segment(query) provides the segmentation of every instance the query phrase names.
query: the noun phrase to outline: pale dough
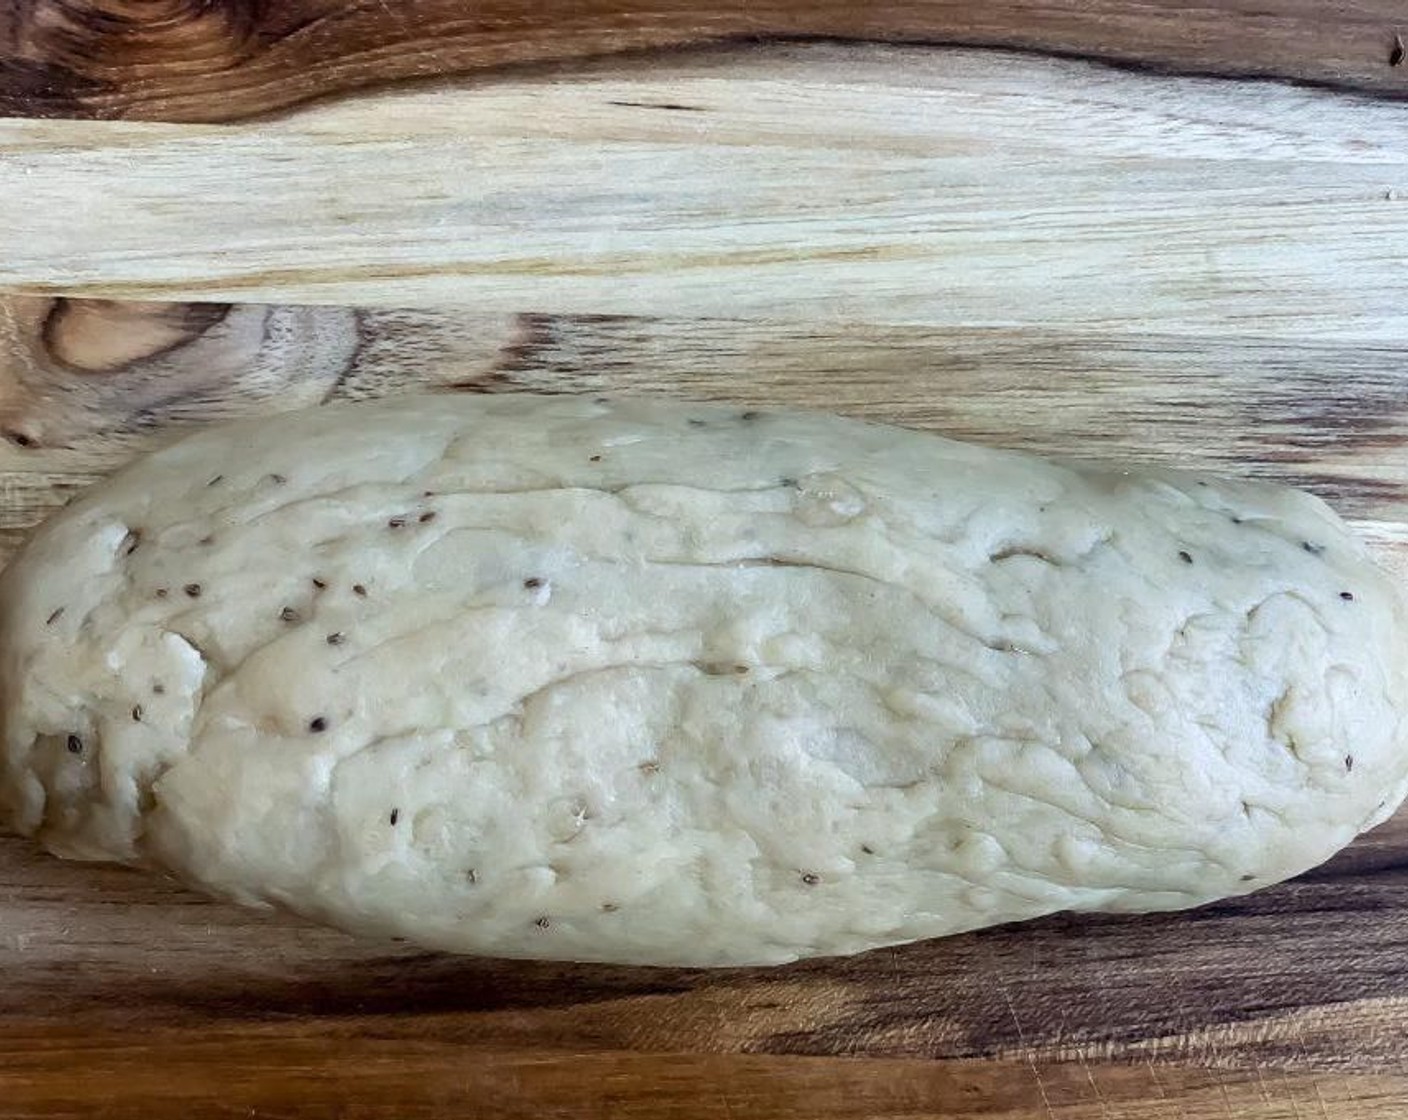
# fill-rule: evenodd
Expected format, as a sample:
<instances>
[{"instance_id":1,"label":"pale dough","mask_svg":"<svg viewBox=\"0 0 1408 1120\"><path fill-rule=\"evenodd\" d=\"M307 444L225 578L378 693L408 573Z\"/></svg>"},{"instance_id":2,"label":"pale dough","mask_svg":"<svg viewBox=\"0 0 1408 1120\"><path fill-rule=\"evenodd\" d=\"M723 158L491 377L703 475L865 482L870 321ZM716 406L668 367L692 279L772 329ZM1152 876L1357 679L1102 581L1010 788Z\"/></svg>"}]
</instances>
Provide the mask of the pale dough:
<instances>
[{"instance_id":1,"label":"pale dough","mask_svg":"<svg viewBox=\"0 0 1408 1120\"><path fill-rule=\"evenodd\" d=\"M851 952L1065 910L1170 910L1256 889L1316 865L1400 804L1408 778L1405 601L1325 504L1298 491L1177 474L1083 469L835 417L634 401L445 395L319 409L207 430L140 461L53 518L0 578L0 817L62 855L151 863L222 896L284 906L347 930L460 952L637 963L729 965Z\"/></svg>"}]
</instances>

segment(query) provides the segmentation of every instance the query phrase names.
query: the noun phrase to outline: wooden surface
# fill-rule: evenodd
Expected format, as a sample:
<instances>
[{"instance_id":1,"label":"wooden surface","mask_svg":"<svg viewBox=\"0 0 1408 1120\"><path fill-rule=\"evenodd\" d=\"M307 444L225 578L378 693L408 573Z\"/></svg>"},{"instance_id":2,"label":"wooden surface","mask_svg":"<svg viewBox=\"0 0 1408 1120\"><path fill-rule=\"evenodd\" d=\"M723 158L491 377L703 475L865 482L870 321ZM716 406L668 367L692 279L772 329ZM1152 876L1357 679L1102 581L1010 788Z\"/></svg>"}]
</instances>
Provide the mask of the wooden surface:
<instances>
[{"instance_id":1,"label":"wooden surface","mask_svg":"<svg viewBox=\"0 0 1408 1120\"><path fill-rule=\"evenodd\" d=\"M1 123L0 286L63 294L395 305L471 305L482 311L823 318L865 322L1142 329L1203 335L1232 328L1288 337L1393 341L1408 335L1408 106L1286 86L1160 77L989 52L811 45L600 67L569 76L513 78L474 88L390 92L313 108L284 120L228 126L18 120Z\"/></svg>"},{"instance_id":2,"label":"wooden surface","mask_svg":"<svg viewBox=\"0 0 1408 1120\"><path fill-rule=\"evenodd\" d=\"M207 121L247 118L315 98L400 80L495 74L509 68L721 44L756 44L815 39L1004 47L1029 52L1104 59L1137 67L1242 76L1274 76L1401 97L1408 92L1408 70L1395 63L1395 35L1408 29L1403 0L1033 0L521 0L277 0L11 0L0 11L0 114Z\"/></svg>"},{"instance_id":3,"label":"wooden surface","mask_svg":"<svg viewBox=\"0 0 1408 1120\"><path fill-rule=\"evenodd\" d=\"M1408 23L1403 0L875 0L554 0L20 0L0 6L0 113L30 119L0 122L0 287L30 291L0 304L0 559L77 488L189 424L346 398L425 390L651 393L830 409L1048 453L1205 467L1305 485L1336 503L1390 568L1408 578L1408 77L1395 41ZM706 973L471 961L358 942L290 919L211 903L134 871L57 862L16 838L0 838L0 1117L375 1117L978 1118L989 1120L1392 1120L1408 1111L1408 812L1302 880L1191 914L1142 918L1064 918L785 970ZM115 293L162 298L158 304L54 298ZM254 118L316 99L284 120Z\"/></svg>"}]
</instances>

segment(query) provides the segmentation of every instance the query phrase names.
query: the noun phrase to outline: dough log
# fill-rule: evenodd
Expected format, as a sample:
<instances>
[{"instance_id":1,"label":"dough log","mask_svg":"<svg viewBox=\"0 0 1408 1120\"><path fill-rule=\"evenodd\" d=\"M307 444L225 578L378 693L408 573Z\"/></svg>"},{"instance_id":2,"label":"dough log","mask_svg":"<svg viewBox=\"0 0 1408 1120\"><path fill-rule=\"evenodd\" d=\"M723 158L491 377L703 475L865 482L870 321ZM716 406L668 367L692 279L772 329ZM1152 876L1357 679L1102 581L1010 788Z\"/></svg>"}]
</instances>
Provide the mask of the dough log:
<instances>
[{"instance_id":1,"label":"dough log","mask_svg":"<svg viewBox=\"0 0 1408 1120\"><path fill-rule=\"evenodd\" d=\"M457 395L338 406L207 430L139 461L50 520L0 577L0 819L61 855L163 866L197 887L250 904L278 904L349 931L458 952L650 964L737 965L846 953L1062 911L1169 911L1256 889L1311 868L1398 807L1408 782L1405 600L1323 502L1296 491L1189 475L1081 468L832 417L662 403Z\"/></svg>"}]
</instances>

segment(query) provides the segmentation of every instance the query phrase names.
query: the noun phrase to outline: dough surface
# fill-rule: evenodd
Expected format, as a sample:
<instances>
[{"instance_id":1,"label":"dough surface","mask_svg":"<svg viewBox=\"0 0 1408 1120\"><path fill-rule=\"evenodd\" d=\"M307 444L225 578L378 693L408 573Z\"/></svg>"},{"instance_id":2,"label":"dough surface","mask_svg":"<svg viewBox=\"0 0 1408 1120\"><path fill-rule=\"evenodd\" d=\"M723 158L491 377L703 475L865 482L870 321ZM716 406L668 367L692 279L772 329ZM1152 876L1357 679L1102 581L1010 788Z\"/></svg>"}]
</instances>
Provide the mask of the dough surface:
<instances>
[{"instance_id":1,"label":"dough surface","mask_svg":"<svg viewBox=\"0 0 1408 1120\"><path fill-rule=\"evenodd\" d=\"M1298 491L1187 475L1068 466L837 417L638 401L449 395L336 406L205 430L134 464L51 519L0 577L0 820L63 855L158 865L219 896L283 906L354 932L459 952L649 964L734 965L852 952L1060 911L1167 911L1253 890L1311 868L1398 807L1408 783L1404 599L1325 504Z\"/></svg>"}]
</instances>

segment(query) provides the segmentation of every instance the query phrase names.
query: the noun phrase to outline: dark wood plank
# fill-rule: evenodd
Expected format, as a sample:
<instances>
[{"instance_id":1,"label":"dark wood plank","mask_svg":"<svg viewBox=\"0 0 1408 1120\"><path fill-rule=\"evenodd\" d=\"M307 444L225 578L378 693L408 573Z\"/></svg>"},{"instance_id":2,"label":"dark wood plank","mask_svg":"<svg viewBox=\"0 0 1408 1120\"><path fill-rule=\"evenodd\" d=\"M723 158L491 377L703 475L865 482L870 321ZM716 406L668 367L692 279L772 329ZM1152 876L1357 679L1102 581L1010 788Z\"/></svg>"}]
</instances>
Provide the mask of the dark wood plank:
<instances>
[{"instance_id":1,"label":"dark wood plank","mask_svg":"<svg viewBox=\"0 0 1408 1120\"><path fill-rule=\"evenodd\" d=\"M398 0L388 3L341 0L222 0L12 0L0 8L0 107L4 114L229 121L391 81L471 75L516 66L734 42L828 38L877 42L982 45L1103 59L1120 64L1199 73L1283 78L1401 97L1408 93L1408 77L1395 38L1408 27L1403 0L1211 0L1191 6L1180 0L716 0L498 0L470 5L460 0Z\"/></svg>"},{"instance_id":2,"label":"dark wood plank","mask_svg":"<svg viewBox=\"0 0 1408 1120\"><path fill-rule=\"evenodd\" d=\"M571 1054L538 1051L494 1053L466 1049L429 1020L415 1039L383 1038L374 1031L288 1026L187 1035L99 1033L81 1041L41 1039L10 1054L9 1074L0 1073L0 1115L9 1120L59 1120L100 1115L106 1120L194 1120L199 1117L434 1120L492 1117L538 1120L1024 1120L1384 1120L1408 1110L1408 1078L1157 1069L1146 1065L992 1063L793 1059L760 1056Z\"/></svg>"},{"instance_id":3,"label":"dark wood plank","mask_svg":"<svg viewBox=\"0 0 1408 1120\"><path fill-rule=\"evenodd\" d=\"M579 1053L616 1050L952 1059L1132 1061L1306 1071L1402 1072L1408 1060L1408 814L1403 814L1322 869L1248 897L1181 914L1134 917L1065 916L846 958L770 969L710 970L641 969L459 958L361 942L281 914L257 913L210 901L133 870L59 862L17 839L0 841L0 902L6 917L0 944L0 1054L32 1037L77 1037L141 1025L143 1030L241 1031L296 1021L314 1033L350 1030L408 1042L427 1034L471 1048L503 1052L534 1048Z\"/></svg>"}]
</instances>

